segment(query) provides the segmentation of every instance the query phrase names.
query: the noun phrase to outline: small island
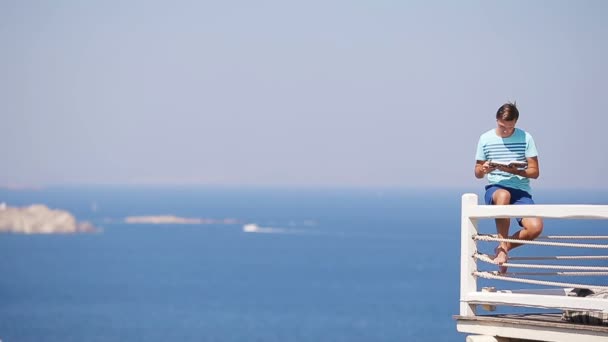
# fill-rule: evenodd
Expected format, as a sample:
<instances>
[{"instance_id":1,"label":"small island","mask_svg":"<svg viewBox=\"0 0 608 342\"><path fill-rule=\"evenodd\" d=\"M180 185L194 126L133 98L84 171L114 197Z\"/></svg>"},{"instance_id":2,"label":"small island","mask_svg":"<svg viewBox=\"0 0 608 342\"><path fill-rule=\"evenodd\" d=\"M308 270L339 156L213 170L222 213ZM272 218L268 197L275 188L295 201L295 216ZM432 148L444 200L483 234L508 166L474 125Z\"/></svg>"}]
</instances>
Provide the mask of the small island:
<instances>
[{"instance_id":1,"label":"small island","mask_svg":"<svg viewBox=\"0 0 608 342\"><path fill-rule=\"evenodd\" d=\"M0 232L27 234L60 234L90 232L96 232L97 230L94 226L87 222L78 222L72 214L64 210L53 210L44 205L40 204L31 205L26 207L12 207L8 206L4 203L0 203Z\"/></svg>"}]
</instances>

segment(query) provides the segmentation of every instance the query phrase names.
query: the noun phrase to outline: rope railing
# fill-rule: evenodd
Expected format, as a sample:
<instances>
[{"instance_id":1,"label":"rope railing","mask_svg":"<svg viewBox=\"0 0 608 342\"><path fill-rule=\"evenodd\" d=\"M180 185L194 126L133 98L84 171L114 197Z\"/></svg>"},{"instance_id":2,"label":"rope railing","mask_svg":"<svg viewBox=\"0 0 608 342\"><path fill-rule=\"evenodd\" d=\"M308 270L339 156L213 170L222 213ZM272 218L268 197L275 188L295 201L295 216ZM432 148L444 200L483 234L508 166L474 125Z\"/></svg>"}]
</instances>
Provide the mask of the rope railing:
<instances>
[{"instance_id":1,"label":"rope railing","mask_svg":"<svg viewBox=\"0 0 608 342\"><path fill-rule=\"evenodd\" d=\"M608 272L573 272L569 271L567 272L508 272L504 275L515 277L520 276L607 276Z\"/></svg>"},{"instance_id":2,"label":"rope railing","mask_svg":"<svg viewBox=\"0 0 608 342\"><path fill-rule=\"evenodd\" d=\"M542 269L555 270L566 270L568 271L546 272L516 272L502 273L495 271L490 272L486 271L474 271L473 275L480 278L546 286L580 288L592 288L598 290L608 290L608 286L594 285L523 278L529 276L608 276L608 267L602 266L564 265L534 264L506 262L499 265L510 268ZM601 249L608 249L608 245L602 244L571 243L538 241L538 239L544 240L559 239L565 240L580 239L599 240L608 238L607 236L542 236L535 240L524 240L508 238L500 238L495 234L477 234L473 236L473 240L477 241L498 242L509 242L513 243L560 247L586 248ZM508 261L545 260L604 260L608 259L608 255L597 255L599 256L585 255L577 256L571 255L566 256L541 256L519 257L510 257ZM496 265L491 255L477 252L473 254L473 258L480 261Z\"/></svg>"},{"instance_id":3,"label":"rope railing","mask_svg":"<svg viewBox=\"0 0 608 342\"><path fill-rule=\"evenodd\" d=\"M570 308L582 311L591 310L607 312L608 304L596 298L562 298L574 288L590 289L595 292L608 289L608 263L601 261L608 260L608 251L600 253L591 250L608 250L608 235L542 235L533 240L523 240L510 237L501 238L496 234L480 234L478 220L502 217L539 217L553 219L579 219L608 220L608 205L547 205L525 206L499 206L479 205L479 198L473 194L464 194L462 198L461 233L461 295L460 312L462 316L476 316L477 305L491 303L508 306L546 308ZM547 255L509 256L505 263L494 262L494 255L484 254L479 246L482 241L489 242L552 247L587 250L574 253L580 255L563 255L570 252L561 251L562 255ZM497 291L479 291L479 281L483 279L489 279L497 282L507 282L537 285L541 288L552 287L560 289L558 296L541 293L524 292L506 295ZM489 270L486 265L477 265L481 262L500 267L502 272ZM604 254L606 255L581 255L583 254Z\"/></svg>"},{"instance_id":4,"label":"rope railing","mask_svg":"<svg viewBox=\"0 0 608 342\"><path fill-rule=\"evenodd\" d=\"M600 249L608 249L608 244L592 244L572 243L550 242L539 241L531 240L526 240L507 238L502 238L494 237L494 235L482 234L477 234L473 236L473 240L480 241L508 242L512 243L523 244L540 245L544 246L565 247L581 248Z\"/></svg>"},{"instance_id":5,"label":"rope railing","mask_svg":"<svg viewBox=\"0 0 608 342\"><path fill-rule=\"evenodd\" d=\"M585 255L579 256L569 255L567 256L535 256L513 257L509 257L509 260L525 261L528 260L604 260L608 259L608 255L600 255L596 256L590 255Z\"/></svg>"},{"instance_id":6,"label":"rope railing","mask_svg":"<svg viewBox=\"0 0 608 342\"><path fill-rule=\"evenodd\" d=\"M548 236L539 236L537 239L545 240L550 239L558 239L577 240L608 240L608 236L594 236L588 235L578 236L556 235L550 235ZM497 237L497 235L493 233L493 236Z\"/></svg>"},{"instance_id":7,"label":"rope railing","mask_svg":"<svg viewBox=\"0 0 608 342\"><path fill-rule=\"evenodd\" d=\"M492 272L486 272L477 271L473 272L474 276L487 279L492 279L505 281L547 286L561 287L584 288L591 288L595 289L608 290L608 286L597 286L593 285L576 283L558 282L539 280L521 278L511 277L504 275L502 275L496 271Z\"/></svg>"},{"instance_id":8,"label":"rope railing","mask_svg":"<svg viewBox=\"0 0 608 342\"><path fill-rule=\"evenodd\" d=\"M538 205L502 206L480 205L479 197L474 194L463 194L462 199L461 224L460 316L466 318L478 316L478 310L494 311L499 306L518 308L535 308L575 312L583 314L592 313L608 314L608 302L603 297L603 291L608 291L608 238L608 230L595 230L606 235L542 235L533 240L522 240L511 237L500 237L496 234L482 234L479 229L479 222L485 219L525 217L539 217L545 219L592 220L608 220L608 205ZM463 319L463 323L459 325L459 331L474 334L487 331L489 336L497 336L497 329L508 338L527 338L528 327L513 327L512 331L503 328L502 322L493 325ZM508 256L505 263L496 263L494 253L484 251L485 246L498 244L543 246L553 248L525 248L529 256ZM590 336L601 336L593 332L585 335L579 331L551 331L551 336L560 341L568 341L579 337L583 340ZM594 234L592 232L571 229L570 233ZM533 330L544 331L543 325ZM521 335L515 335L519 328L523 331ZM586 289L591 290L582 292L575 289ZM534 286L522 286L529 283Z\"/></svg>"},{"instance_id":9,"label":"rope railing","mask_svg":"<svg viewBox=\"0 0 608 342\"><path fill-rule=\"evenodd\" d=\"M512 272L506 273L479 271L472 272L474 276L482 278L548 286L566 287L608 289L608 286L595 286L586 284L562 282L520 278L527 276L608 276L608 267L600 266L564 265L534 264L506 262L499 265L504 267L513 268L540 269L557 270L571 270L567 272L562 271L556 272ZM495 234L477 234L472 237L474 241L507 242L525 244L561 247L608 249L608 245L598 244L550 242L531 240L525 240L506 238L500 238ZM510 257L508 261L543 260L603 260L608 259L608 256L593 256L586 255L582 256L548 256L526 257ZM603 236L543 236L542 238L546 240L553 239L601 239L606 238ZM477 252L473 256L474 259L491 264L496 264L490 255Z\"/></svg>"},{"instance_id":10,"label":"rope railing","mask_svg":"<svg viewBox=\"0 0 608 342\"><path fill-rule=\"evenodd\" d=\"M608 272L608 267L598 266L589 266L567 265L556 265L538 264L534 264L512 263L507 262L501 264L501 266L510 267L521 268L544 269L568 270L587 271L601 271ZM473 257L481 261L489 263L496 264L490 255L476 253Z\"/></svg>"}]
</instances>

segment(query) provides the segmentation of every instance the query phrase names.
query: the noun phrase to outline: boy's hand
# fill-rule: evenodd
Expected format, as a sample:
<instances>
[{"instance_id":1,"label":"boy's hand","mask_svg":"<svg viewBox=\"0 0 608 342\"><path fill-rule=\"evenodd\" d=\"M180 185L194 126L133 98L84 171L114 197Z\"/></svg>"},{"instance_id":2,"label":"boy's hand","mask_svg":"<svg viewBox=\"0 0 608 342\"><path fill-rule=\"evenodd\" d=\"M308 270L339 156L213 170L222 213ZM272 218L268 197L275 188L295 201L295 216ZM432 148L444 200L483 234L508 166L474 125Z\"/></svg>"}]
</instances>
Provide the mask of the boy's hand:
<instances>
[{"instance_id":1,"label":"boy's hand","mask_svg":"<svg viewBox=\"0 0 608 342\"><path fill-rule=\"evenodd\" d=\"M482 165L482 169L485 175L497 169L498 168L494 166L490 166L490 165L489 161L487 161Z\"/></svg>"}]
</instances>

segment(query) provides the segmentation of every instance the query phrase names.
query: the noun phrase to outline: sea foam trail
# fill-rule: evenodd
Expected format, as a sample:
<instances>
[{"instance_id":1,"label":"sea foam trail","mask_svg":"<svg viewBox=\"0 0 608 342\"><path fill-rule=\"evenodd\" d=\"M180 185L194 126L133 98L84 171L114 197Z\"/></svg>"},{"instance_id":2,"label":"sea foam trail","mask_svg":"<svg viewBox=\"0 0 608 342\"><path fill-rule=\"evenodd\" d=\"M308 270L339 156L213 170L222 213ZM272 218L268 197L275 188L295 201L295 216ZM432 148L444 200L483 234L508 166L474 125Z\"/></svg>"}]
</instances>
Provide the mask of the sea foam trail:
<instances>
[{"instance_id":1,"label":"sea foam trail","mask_svg":"<svg viewBox=\"0 0 608 342\"><path fill-rule=\"evenodd\" d=\"M265 227L261 227L256 224L246 224L242 227L243 232L250 233L267 233L284 234L295 233L295 231L281 228Z\"/></svg>"}]
</instances>

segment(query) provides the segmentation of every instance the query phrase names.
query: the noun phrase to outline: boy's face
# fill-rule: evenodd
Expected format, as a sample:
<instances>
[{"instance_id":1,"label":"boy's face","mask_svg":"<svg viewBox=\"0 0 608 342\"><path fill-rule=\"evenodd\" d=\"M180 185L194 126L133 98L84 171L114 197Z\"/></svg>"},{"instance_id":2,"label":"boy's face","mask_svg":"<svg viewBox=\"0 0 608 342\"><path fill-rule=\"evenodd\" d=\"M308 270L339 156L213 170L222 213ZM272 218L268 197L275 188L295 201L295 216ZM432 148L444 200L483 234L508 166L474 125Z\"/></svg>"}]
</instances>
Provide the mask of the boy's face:
<instances>
[{"instance_id":1,"label":"boy's face","mask_svg":"<svg viewBox=\"0 0 608 342\"><path fill-rule=\"evenodd\" d=\"M505 138L510 136L513 134L517 120L507 121L506 120L498 119L497 122L497 134L501 137Z\"/></svg>"}]
</instances>

